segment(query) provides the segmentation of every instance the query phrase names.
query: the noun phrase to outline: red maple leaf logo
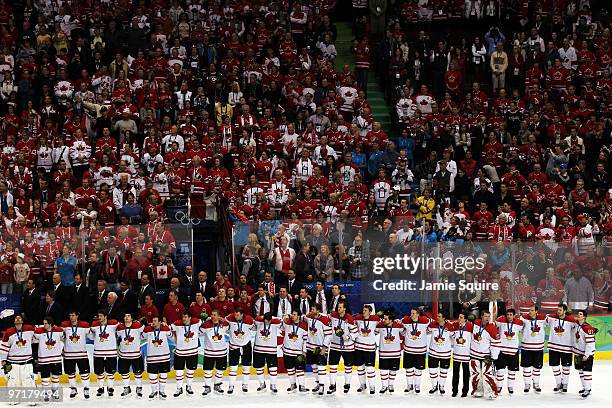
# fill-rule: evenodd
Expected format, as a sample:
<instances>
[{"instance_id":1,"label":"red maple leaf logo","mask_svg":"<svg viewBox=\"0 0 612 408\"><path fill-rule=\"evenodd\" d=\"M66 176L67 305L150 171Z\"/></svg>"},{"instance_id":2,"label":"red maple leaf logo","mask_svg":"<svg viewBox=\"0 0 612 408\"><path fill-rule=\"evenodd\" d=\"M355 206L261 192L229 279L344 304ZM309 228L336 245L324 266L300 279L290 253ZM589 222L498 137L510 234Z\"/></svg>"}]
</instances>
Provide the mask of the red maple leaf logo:
<instances>
[{"instance_id":1,"label":"red maple leaf logo","mask_svg":"<svg viewBox=\"0 0 612 408\"><path fill-rule=\"evenodd\" d=\"M385 341L392 342L395 338L395 336L391 335L389 336L385 336L384 339Z\"/></svg>"},{"instance_id":2,"label":"red maple leaf logo","mask_svg":"<svg viewBox=\"0 0 612 408\"><path fill-rule=\"evenodd\" d=\"M184 336L186 339L190 339L194 337L194 332L192 331L190 331L186 333L185 332Z\"/></svg>"},{"instance_id":3,"label":"red maple leaf logo","mask_svg":"<svg viewBox=\"0 0 612 408\"><path fill-rule=\"evenodd\" d=\"M560 335L560 334L564 333L565 330L561 327L558 327L558 326L554 328L555 333Z\"/></svg>"},{"instance_id":4,"label":"red maple leaf logo","mask_svg":"<svg viewBox=\"0 0 612 408\"><path fill-rule=\"evenodd\" d=\"M163 340L161 339L156 339L152 340L152 343L156 346L158 347L162 345L160 344L163 344Z\"/></svg>"},{"instance_id":5,"label":"red maple leaf logo","mask_svg":"<svg viewBox=\"0 0 612 408\"><path fill-rule=\"evenodd\" d=\"M371 332L371 330L370 329L362 328L361 331L362 334L366 336L370 334Z\"/></svg>"},{"instance_id":6,"label":"red maple leaf logo","mask_svg":"<svg viewBox=\"0 0 612 408\"><path fill-rule=\"evenodd\" d=\"M45 343L47 346L52 347L56 345L56 341L53 339L46 341Z\"/></svg>"},{"instance_id":7,"label":"red maple leaf logo","mask_svg":"<svg viewBox=\"0 0 612 408\"><path fill-rule=\"evenodd\" d=\"M505 331L504 334L507 338L510 337L510 338L514 337L515 333L513 332L511 332Z\"/></svg>"},{"instance_id":8,"label":"red maple leaf logo","mask_svg":"<svg viewBox=\"0 0 612 408\"><path fill-rule=\"evenodd\" d=\"M99 337L101 341L107 340L109 337L109 333L105 333L107 332L103 333L100 333Z\"/></svg>"},{"instance_id":9,"label":"red maple leaf logo","mask_svg":"<svg viewBox=\"0 0 612 408\"><path fill-rule=\"evenodd\" d=\"M70 338L69 339L73 342L75 343L79 341L80 340L80 336L78 335L72 335L68 337Z\"/></svg>"}]
</instances>

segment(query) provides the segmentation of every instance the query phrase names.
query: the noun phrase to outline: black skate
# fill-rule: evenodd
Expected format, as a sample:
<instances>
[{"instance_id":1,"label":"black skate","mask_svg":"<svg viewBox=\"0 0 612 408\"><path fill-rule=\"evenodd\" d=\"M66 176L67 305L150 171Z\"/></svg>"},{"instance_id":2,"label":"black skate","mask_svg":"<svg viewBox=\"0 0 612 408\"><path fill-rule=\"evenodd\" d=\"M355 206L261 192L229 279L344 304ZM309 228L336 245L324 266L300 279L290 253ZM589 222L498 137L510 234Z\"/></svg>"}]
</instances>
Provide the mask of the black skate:
<instances>
[{"instance_id":1,"label":"black skate","mask_svg":"<svg viewBox=\"0 0 612 408\"><path fill-rule=\"evenodd\" d=\"M393 385L389 385L388 388L389 393L394 393L394 387Z\"/></svg>"},{"instance_id":2,"label":"black skate","mask_svg":"<svg viewBox=\"0 0 612 408\"><path fill-rule=\"evenodd\" d=\"M193 389L192 389L191 385L187 385L186 388L186 393L189 395L193 395L194 393Z\"/></svg>"},{"instance_id":3,"label":"black skate","mask_svg":"<svg viewBox=\"0 0 612 408\"><path fill-rule=\"evenodd\" d=\"M374 395L375 393L375 389L374 387L370 387L369 391L370 395Z\"/></svg>"},{"instance_id":4,"label":"black skate","mask_svg":"<svg viewBox=\"0 0 612 408\"><path fill-rule=\"evenodd\" d=\"M414 392L417 394L421 393L420 392L420 388L416 388L415 386Z\"/></svg>"},{"instance_id":5,"label":"black skate","mask_svg":"<svg viewBox=\"0 0 612 408\"><path fill-rule=\"evenodd\" d=\"M567 393L568 392L568 388L567 385L564 385L562 389L563 394L564 393Z\"/></svg>"},{"instance_id":6,"label":"black skate","mask_svg":"<svg viewBox=\"0 0 612 408\"><path fill-rule=\"evenodd\" d=\"M204 386L204 389L202 395L205 396L209 394L210 394L211 390L210 386Z\"/></svg>"},{"instance_id":7,"label":"black skate","mask_svg":"<svg viewBox=\"0 0 612 408\"><path fill-rule=\"evenodd\" d=\"M70 398L72 399L76 397L77 395L77 388L75 387L70 387Z\"/></svg>"},{"instance_id":8,"label":"black skate","mask_svg":"<svg viewBox=\"0 0 612 408\"><path fill-rule=\"evenodd\" d=\"M167 396L165 393L161 392L159 392L159 395L160 399L164 400L168 397Z\"/></svg>"},{"instance_id":9,"label":"black skate","mask_svg":"<svg viewBox=\"0 0 612 408\"><path fill-rule=\"evenodd\" d=\"M336 391L336 385L330 385L328 390L327 393L329 395L331 395L335 393Z\"/></svg>"},{"instance_id":10,"label":"black skate","mask_svg":"<svg viewBox=\"0 0 612 408\"><path fill-rule=\"evenodd\" d=\"M138 398L142 398L143 394L142 392L142 388L143 387L139 386L137 387L136 388L136 395Z\"/></svg>"},{"instance_id":11,"label":"black skate","mask_svg":"<svg viewBox=\"0 0 612 408\"><path fill-rule=\"evenodd\" d=\"M263 383L261 383L257 389L258 392L261 392L266 390L266 386L265 382Z\"/></svg>"},{"instance_id":12,"label":"black skate","mask_svg":"<svg viewBox=\"0 0 612 408\"><path fill-rule=\"evenodd\" d=\"M414 390L414 386L412 385L408 385L406 389L404 391L405 393L409 393L413 391Z\"/></svg>"},{"instance_id":13,"label":"black skate","mask_svg":"<svg viewBox=\"0 0 612 408\"><path fill-rule=\"evenodd\" d=\"M300 385L299 388L299 392L302 393L310 391L304 386Z\"/></svg>"},{"instance_id":14,"label":"black skate","mask_svg":"<svg viewBox=\"0 0 612 408\"><path fill-rule=\"evenodd\" d=\"M508 388L508 391L511 396L512 394L513 396L514 392L513 388Z\"/></svg>"},{"instance_id":15,"label":"black skate","mask_svg":"<svg viewBox=\"0 0 612 408\"><path fill-rule=\"evenodd\" d=\"M114 393L114 389L111 387L107 387L108 396L111 397L112 397Z\"/></svg>"},{"instance_id":16,"label":"black skate","mask_svg":"<svg viewBox=\"0 0 612 408\"><path fill-rule=\"evenodd\" d=\"M104 388L101 387L97 389L97 391L96 396L99 397L103 396L104 392Z\"/></svg>"},{"instance_id":17,"label":"black skate","mask_svg":"<svg viewBox=\"0 0 612 408\"><path fill-rule=\"evenodd\" d=\"M439 389L439 391L441 395L445 395L445 390L444 388L440 386Z\"/></svg>"},{"instance_id":18,"label":"black skate","mask_svg":"<svg viewBox=\"0 0 612 408\"><path fill-rule=\"evenodd\" d=\"M433 387L432 388L429 392L429 394L434 394L438 391L438 387L437 385Z\"/></svg>"},{"instance_id":19,"label":"black skate","mask_svg":"<svg viewBox=\"0 0 612 408\"><path fill-rule=\"evenodd\" d=\"M278 392L278 390L276 386L274 385L270 385L270 389L273 394L277 394Z\"/></svg>"},{"instance_id":20,"label":"black skate","mask_svg":"<svg viewBox=\"0 0 612 408\"><path fill-rule=\"evenodd\" d=\"M534 386L534 391L537 393L541 393L542 390L541 389L538 384L537 387L535 384Z\"/></svg>"},{"instance_id":21,"label":"black skate","mask_svg":"<svg viewBox=\"0 0 612 408\"><path fill-rule=\"evenodd\" d=\"M181 386L179 389L178 387L176 391L173 395L173 397L178 397L183 394L183 390Z\"/></svg>"},{"instance_id":22,"label":"black skate","mask_svg":"<svg viewBox=\"0 0 612 408\"><path fill-rule=\"evenodd\" d=\"M292 393L296 392L297 388L297 385L295 384L291 384L291 385L287 390L288 393Z\"/></svg>"},{"instance_id":23,"label":"black skate","mask_svg":"<svg viewBox=\"0 0 612 408\"><path fill-rule=\"evenodd\" d=\"M123 388L123 393L122 391L121 397L126 397L131 394L131 387L129 386Z\"/></svg>"},{"instance_id":24,"label":"black skate","mask_svg":"<svg viewBox=\"0 0 612 408\"><path fill-rule=\"evenodd\" d=\"M319 396L323 396L324 394L325 388L324 390L324 385L320 385L322 386L319 389L318 394Z\"/></svg>"},{"instance_id":25,"label":"black skate","mask_svg":"<svg viewBox=\"0 0 612 408\"><path fill-rule=\"evenodd\" d=\"M248 385L244 384L242 386L242 392L246 392L244 393L248 392Z\"/></svg>"},{"instance_id":26,"label":"black skate","mask_svg":"<svg viewBox=\"0 0 612 408\"><path fill-rule=\"evenodd\" d=\"M89 399L90 395L89 393L89 389L90 388L86 387L84 389L84 395L85 399Z\"/></svg>"},{"instance_id":27,"label":"black skate","mask_svg":"<svg viewBox=\"0 0 612 408\"><path fill-rule=\"evenodd\" d=\"M233 394L234 388L234 386L229 386L228 389L227 394L229 395Z\"/></svg>"},{"instance_id":28,"label":"black skate","mask_svg":"<svg viewBox=\"0 0 612 408\"><path fill-rule=\"evenodd\" d=\"M526 385L524 389L524 393L529 393L530 391L530 386L528 385Z\"/></svg>"},{"instance_id":29,"label":"black skate","mask_svg":"<svg viewBox=\"0 0 612 408\"><path fill-rule=\"evenodd\" d=\"M149 399L151 399L151 400L156 398L158 396L158 392L152 391L149 395Z\"/></svg>"},{"instance_id":30,"label":"black skate","mask_svg":"<svg viewBox=\"0 0 612 408\"><path fill-rule=\"evenodd\" d=\"M225 391L221 388L222 384L220 383L218 383L214 385L214 391L220 394L223 394L224 392Z\"/></svg>"},{"instance_id":31,"label":"black skate","mask_svg":"<svg viewBox=\"0 0 612 408\"><path fill-rule=\"evenodd\" d=\"M350 384L345 384L343 388L344 388L344 392L345 394L349 392L350 390Z\"/></svg>"},{"instance_id":32,"label":"black skate","mask_svg":"<svg viewBox=\"0 0 612 408\"><path fill-rule=\"evenodd\" d=\"M319 389L321 386L321 384L317 382L316 383L315 387L312 390L313 393L318 393Z\"/></svg>"},{"instance_id":33,"label":"black skate","mask_svg":"<svg viewBox=\"0 0 612 408\"><path fill-rule=\"evenodd\" d=\"M379 393L381 394L385 394L387 392L388 388L384 386L380 389Z\"/></svg>"},{"instance_id":34,"label":"black skate","mask_svg":"<svg viewBox=\"0 0 612 408\"><path fill-rule=\"evenodd\" d=\"M367 388L365 385L360 385L356 391L359 393L361 393L368 389Z\"/></svg>"},{"instance_id":35,"label":"black skate","mask_svg":"<svg viewBox=\"0 0 612 408\"><path fill-rule=\"evenodd\" d=\"M585 390L581 395L582 398L585 399L591 394L591 390Z\"/></svg>"}]
</instances>

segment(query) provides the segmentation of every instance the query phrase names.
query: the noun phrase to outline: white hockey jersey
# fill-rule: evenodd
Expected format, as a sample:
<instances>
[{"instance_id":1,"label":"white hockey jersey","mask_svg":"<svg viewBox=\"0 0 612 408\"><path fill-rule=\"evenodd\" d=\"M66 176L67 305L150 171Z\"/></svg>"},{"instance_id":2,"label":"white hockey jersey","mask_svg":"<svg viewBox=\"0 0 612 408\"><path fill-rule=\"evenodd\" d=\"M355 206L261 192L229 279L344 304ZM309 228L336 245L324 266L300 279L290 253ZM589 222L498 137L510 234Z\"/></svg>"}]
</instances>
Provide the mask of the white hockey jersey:
<instances>
[{"instance_id":1,"label":"white hockey jersey","mask_svg":"<svg viewBox=\"0 0 612 408\"><path fill-rule=\"evenodd\" d=\"M75 359L88 358L86 347L87 336L90 330L90 327L88 323L84 321L78 321L77 325L73 326L70 321L63 321L61 327L65 336L63 355L65 359Z\"/></svg>"},{"instance_id":2,"label":"white hockey jersey","mask_svg":"<svg viewBox=\"0 0 612 408\"><path fill-rule=\"evenodd\" d=\"M141 356L141 340L144 329L143 325L137 321L133 321L128 328L124 323L120 323L117 327L117 334L119 345L119 357L125 359L134 359Z\"/></svg>"}]
</instances>

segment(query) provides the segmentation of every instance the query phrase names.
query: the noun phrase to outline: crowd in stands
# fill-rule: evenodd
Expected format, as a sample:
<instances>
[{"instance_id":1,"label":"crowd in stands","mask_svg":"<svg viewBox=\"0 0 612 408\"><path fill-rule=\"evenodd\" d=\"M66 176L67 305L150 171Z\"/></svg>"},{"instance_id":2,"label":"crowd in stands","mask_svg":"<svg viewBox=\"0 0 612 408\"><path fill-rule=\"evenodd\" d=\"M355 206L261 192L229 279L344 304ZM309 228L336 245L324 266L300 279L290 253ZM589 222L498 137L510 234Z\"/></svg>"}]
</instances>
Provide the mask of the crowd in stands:
<instances>
[{"instance_id":1,"label":"crowd in stands","mask_svg":"<svg viewBox=\"0 0 612 408\"><path fill-rule=\"evenodd\" d=\"M588 307L608 311L612 294L609 265L612 241L612 199L610 174L612 80L610 22L605 1L548 0L544 1L352 0L354 69L338 62L336 19L345 17L334 0L294 1L195 1L164 0L0 1L1 231L0 283L3 293L21 293L40 319L57 300L60 314L85 302L92 317L96 307L139 311L144 315L178 313L176 306L192 307L201 289L193 285L202 277L214 289L201 297L228 310L231 301L253 301L261 284L265 299L277 299L293 274L300 283L366 279L371 257L417 250L419 245L441 242L489 254L491 278L506 282L505 303L530 302L587 299ZM211 211L249 229L227 273L176 270L172 262L177 243L168 225L168 206L188 204L193 218L206 218ZM366 87L377 74L397 118L388 130L373 118ZM526 243L513 264L503 261L514 242ZM148 287L172 289L169 299L158 300ZM498 294L478 293L480 303ZM510 265L518 267L508 276L501 273ZM490 250L478 243L493 242Z\"/></svg>"}]
</instances>

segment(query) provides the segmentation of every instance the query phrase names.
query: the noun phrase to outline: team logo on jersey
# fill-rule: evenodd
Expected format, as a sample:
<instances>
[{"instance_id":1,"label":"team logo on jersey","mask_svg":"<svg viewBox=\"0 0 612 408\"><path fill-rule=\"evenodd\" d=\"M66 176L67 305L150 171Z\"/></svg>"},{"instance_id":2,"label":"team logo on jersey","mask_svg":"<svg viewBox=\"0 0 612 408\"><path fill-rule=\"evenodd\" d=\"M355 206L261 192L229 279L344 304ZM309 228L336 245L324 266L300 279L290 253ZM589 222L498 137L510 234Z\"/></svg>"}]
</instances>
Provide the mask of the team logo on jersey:
<instances>
[{"instance_id":1,"label":"team logo on jersey","mask_svg":"<svg viewBox=\"0 0 612 408\"><path fill-rule=\"evenodd\" d=\"M194 333L193 331L189 331L184 334L184 340L186 343L190 342L190 340L194 337Z\"/></svg>"},{"instance_id":2,"label":"team logo on jersey","mask_svg":"<svg viewBox=\"0 0 612 408\"><path fill-rule=\"evenodd\" d=\"M318 331L317 328L313 327L311 327L309 331L311 335L316 335Z\"/></svg>"},{"instance_id":3,"label":"team logo on jersey","mask_svg":"<svg viewBox=\"0 0 612 408\"><path fill-rule=\"evenodd\" d=\"M131 336L128 336L124 337L123 341L125 345L128 345L134 341L134 337L130 335Z\"/></svg>"},{"instance_id":4,"label":"team logo on jersey","mask_svg":"<svg viewBox=\"0 0 612 408\"><path fill-rule=\"evenodd\" d=\"M533 329L532 327L531 334L531 336L534 337L538 334L539 334L540 330L540 326L536 325Z\"/></svg>"},{"instance_id":5,"label":"team logo on jersey","mask_svg":"<svg viewBox=\"0 0 612 408\"><path fill-rule=\"evenodd\" d=\"M269 336L269 331L267 330L261 330L260 333L264 341L268 341L270 337Z\"/></svg>"},{"instance_id":6,"label":"team logo on jersey","mask_svg":"<svg viewBox=\"0 0 612 408\"><path fill-rule=\"evenodd\" d=\"M236 330L235 332L234 330L234 334L237 338L241 339L243 338L245 333L244 332L240 330Z\"/></svg>"},{"instance_id":7,"label":"team logo on jersey","mask_svg":"<svg viewBox=\"0 0 612 408\"><path fill-rule=\"evenodd\" d=\"M361 331L362 336L366 337L370 335L371 331L371 329L362 328Z\"/></svg>"},{"instance_id":8,"label":"team logo on jersey","mask_svg":"<svg viewBox=\"0 0 612 408\"><path fill-rule=\"evenodd\" d=\"M100 333L99 338L99 340L100 342L104 342L108 340L109 338L109 333L105 332L104 333Z\"/></svg>"},{"instance_id":9,"label":"team logo on jersey","mask_svg":"<svg viewBox=\"0 0 612 408\"><path fill-rule=\"evenodd\" d=\"M445 340L444 339L442 336L436 336L435 338L434 336L434 341L435 339L436 343L440 344L444 343Z\"/></svg>"},{"instance_id":10,"label":"team logo on jersey","mask_svg":"<svg viewBox=\"0 0 612 408\"><path fill-rule=\"evenodd\" d=\"M53 339L51 339L47 341L46 340L45 345L46 345L48 350L50 350L55 346L57 342Z\"/></svg>"},{"instance_id":11,"label":"team logo on jersey","mask_svg":"<svg viewBox=\"0 0 612 408\"><path fill-rule=\"evenodd\" d=\"M512 340L512 338L513 338L515 334L514 332L510 332L506 331L505 333L504 331L504 335L505 335L507 340Z\"/></svg>"},{"instance_id":12,"label":"team logo on jersey","mask_svg":"<svg viewBox=\"0 0 612 408\"><path fill-rule=\"evenodd\" d=\"M474 340L477 341L477 342L481 340L482 336L481 334L475 333L473 335Z\"/></svg>"},{"instance_id":13,"label":"team logo on jersey","mask_svg":"<svg viewBox=\"0 0 612 408\"><path fill-rule=\"evenodd\" d=\"M554 326L554 331L557 336L563 336L565 332L564 328L557 326L555 328Z\"/></svg>"},{"instance_id":14,"label":"team logo on jersey","mask_svg":"<svg viewBox=\"0 0 612 408\"><path fill-rule=\"evenodd\" d=\"M467 340L462 337L461 337L457 339L456 338L456 343L461 345L465 344L466 341Z\"/></svg>"},{"instance_id":15,"label":"team logo on jersey","mask_svg":"<svg viewBox=\"0 0 612 408\"><path fill-rule=\"evenodd\" d=\"M298 338L297 334L293 333L289 333L288 335L288 339L293 342L296 342Z\"/></svg>"},{"instance_id":16,"label":"team logo on jersey","mask_svg":"<svg viewBox=\"0 0 612 408\"><path fill-rule=\"evenodd\" d=\"M25 339L19 339L16 343L17 346L20 347L25 347L25 346L27 342Z\"/></svg>"},{"instance_id":17,"label":"team logo on jersey","mask_svg":"<svg viewBox=\"0 0 612 408\"><path fill-rule=\"evenodd\" d=\"M161 339L154 339L151 341L154 346L155 347L159 347L163 344L163 340Z\"/></svg>"},{"instance_id":18,"label":"team logo on jersey","mask_svg":"<svg viewBox=\"0 0 612 408\"><path fill-rule=\"evenodd\" d=\"M390 344L395 340L395 336L391 335L387 336L386 337L385 335L384 340L386 344Z\"/></svg>"},{"instance_id":19,"label":"team logo on jersey","mask_svg":"<svg viewBox=\"0 0 612 408\"><path fill-rule=\"evenodd\" d=\"M217 334L212 336L212 340L217 342L222 340L222 338L223 338L221 334Z\"/></svg>"},{"instance_id":20,"label":"team logo on jersey","mask_svg":"<svg viewBox=\"0 0 612 408\"><path fill-rule=\"evenodd\" d=\"M414 330L410 332L411 338L412 340L416 340L421 334L422 333L418 330Z\"/></svg>"},{"instance_id":21,"label":"team logo on jersey","mask_svg":"<svg viewBox=\"0 0 612 408\"><path fill-rule=\"evenodd\" d=\"M72 343L76 343L80 340L80 336L75 334L74 335L70 335L69 338L70 339Z\"/></svg>"}]
</instances>

